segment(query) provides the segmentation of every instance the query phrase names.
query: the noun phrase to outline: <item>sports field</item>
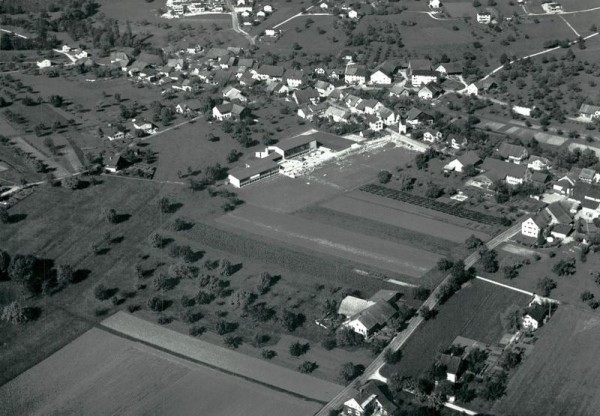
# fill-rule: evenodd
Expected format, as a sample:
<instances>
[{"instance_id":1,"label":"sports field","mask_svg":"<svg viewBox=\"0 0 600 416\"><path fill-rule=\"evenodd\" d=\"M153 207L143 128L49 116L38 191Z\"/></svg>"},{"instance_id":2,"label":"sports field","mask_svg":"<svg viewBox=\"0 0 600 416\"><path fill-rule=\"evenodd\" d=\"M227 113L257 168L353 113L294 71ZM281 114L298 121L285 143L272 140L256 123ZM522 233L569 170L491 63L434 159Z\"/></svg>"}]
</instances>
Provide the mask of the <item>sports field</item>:
<instances>
[{"instance_id":1,"label":"sports field","mask_svg":"<svg viewBox=\"0 0 600 416\"><path fill-rule=\"evenodd\" d=\"M597 375L600 370L600 362L598 358L600 351L600 319L595 312L586 311L566 305L560 307L548 323L537 332L538 339L532 353L519 368L510 380L506 396L497 403L492 410L492 414L529 416L546 415L561 415L580 416L597 414L600 403L598 391Z\"/></svg>"},{"instance_id":2,"label":"sports field","mask_svg":"<svg viewBox=\"0 0 600 416\"><path fill-rule=\"evenodd\" d=\"M321 407L319 403L302 399L238 377L220 372L139 343L122 338L99 329L94 328L9 383L0 388L0 406L3 415L11 416L24 415L57 415L74 414L97 415L161 415L165 414L227 416L237 415L262 416L276 409L290 416L312 414Z\"/></svg>"},{"instance_id":3,"label":"sports field","mask_svg":"<svg viewBox=\"0 0 600 416\"><path fill-rule=\"evenodd\" d=\"M302 247L306 249L315 250L349 260L414 277L419 277L429 270L438 260L439 256L404 244L394 243L329 226L312 222L304 219L283 214L279 214L251 206L246 206L231 213L217 219L218 223L236 231L242 231L277 240L285 244L290 244Z\"/></svg>"}]
</instances>

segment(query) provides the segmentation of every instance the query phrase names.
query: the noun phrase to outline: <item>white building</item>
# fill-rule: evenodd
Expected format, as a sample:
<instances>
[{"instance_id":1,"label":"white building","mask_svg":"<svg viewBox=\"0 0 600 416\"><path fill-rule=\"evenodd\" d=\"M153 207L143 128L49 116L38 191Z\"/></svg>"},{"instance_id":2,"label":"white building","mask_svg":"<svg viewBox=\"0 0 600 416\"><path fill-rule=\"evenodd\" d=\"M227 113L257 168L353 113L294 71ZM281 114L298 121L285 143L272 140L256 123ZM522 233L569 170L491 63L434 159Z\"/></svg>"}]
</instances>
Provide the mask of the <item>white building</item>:
<instances>
[{"instance_id":1,"label":"white building","mask_svg":"<svg viewBox=\"0 0 600 416\"><path fill-rule=\"evenodd\" d=\"M492 19L492 17L491 13L487 12L481 12L477 13L477 21L478 23L487 24L491 23Z\"/></svg>"}]
</instances>

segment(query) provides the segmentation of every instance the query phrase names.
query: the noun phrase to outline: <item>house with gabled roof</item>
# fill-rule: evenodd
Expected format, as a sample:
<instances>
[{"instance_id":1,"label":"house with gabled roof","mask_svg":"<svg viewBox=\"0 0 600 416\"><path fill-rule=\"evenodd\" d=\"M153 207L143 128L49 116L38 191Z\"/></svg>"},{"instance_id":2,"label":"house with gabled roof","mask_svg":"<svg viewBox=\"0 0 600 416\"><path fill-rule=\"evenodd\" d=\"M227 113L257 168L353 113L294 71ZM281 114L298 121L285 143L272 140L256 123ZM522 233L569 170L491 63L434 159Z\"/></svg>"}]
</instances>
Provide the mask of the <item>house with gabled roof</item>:
<instances>
[{"instance_id":1,"label":"house with gabled roof","mask_svg":"<svg viewBox=\"0 0 600 416\"><path fill-rule=\"evenodd\" d=\"M433 70L411 70L411 84L416 87L419 87L431 83L436 83L439 77L439 73Z\"/></svg>"},{"instance_id":2,"label":"house with gabled roof","mask_svg":"<svg viewBox=\"0 0 600 416\"><path fill-rule=\"evenodd\" d=\"M397 65L391 61L386 60L375 68L370 76L369 83L372 84L385 85L389 85L393 82L393 77L397 69Z\"/></svg>"},{"instance_id":3,"label":"house with gabled roof","mask_svg":"<svg viewBox=\"0 0 600 416\"><path fill-rule=\"evenodd\" d=\"M486 158L482 165L482 169L484 172L481 176L489 180L490 183L500 180L512 185L518 185L524 183L530 179L531 174L525 165L519 165L492 158Z\"/></svg>"},{"instance_id":4,"label":"house with gabled roof","mask_svg":"<svg viewBox=\"0 0 600 416\"><path fill-rule=\"evenodd\" d=\"M577 177L571 174L567 174L556 181L553 185L553 189L563 195L572 196L577 181Z\"/></svg>"},{"instance_id":5,"label":"house with gabled roof","mask_svg":"<svg viewBox=\"0 0 600 416\"><path fill-rule=\"evenodd\" d=\"M334 91L335 87L330 83L325 81L319 80L315 83L314 87L318 92L320 97L325 98L327 97Z\"/></svg>"},{"instance_id":6,"label":"house with gabled roof","mask_svg":"<svg viewBox=\"0 0 600 416\"><path fill-rule=\"evenodd\" d=\"M325 117L337 123L347 123L351 117L351 113L347 110L338 106L330 105L326 110L323 115Z\"/></svg>"},{"instance_id":7,"label":"house with gabled roof","mask_svg":"<svg viewBox=\"0 0 600 416\"><path fill-rule=\"evenodd\" d=\"M431 99L436 98L442 94L443 90L438 84L434 83L428 83L428 84L422 87L417 94L419 98L426 100L430 100Z\"/></svg>"},{"instance_id":8,"label":"house with gabled roof","mask_svg":"<svg viewBox=\"0 0 600 416\"><path fill-rule=\"evenodd\" d=\"M536 238L544 229L550 225L550 219L546 212L541 212L541 213L531 216L522 222L521 229L521 234L527 237Z\"/></svg>"},{"instance_id":9,"label":"house with gabled roof","mask_svg":"<svg viewBox=\"0 0 600 416\"><path fill-rule=\"evenodd\" d=\"M504 141L497 150L500 156L504 159L516 164L519 164L528 158L528 152L526 148L522 146L518 145L511 144Z\"/></svg>"},{"instance_id":10,"label":"house with gabled roof","mask_svg":"<svg viewBox=\"0 0 600 416\"><path fill-rule=\"evenodd\" d=\"M375 114L375 112L379 109L383 107L383 104L378 101L374 99L369 99L365 100L362 100L355 106L356 110L359 114Z\"/></svg>"},{"instance_id":11,"label":"house with gabled roof","mask_svg":"<svg viewBox=\"0 0 600 416\"><path fill-rule=\"evenodd\" d=\"M292 97L297 105L302 105L311 104L315 105L319 103L320 99L319 93L316 89L312 88L306 88L301 90L295 90L292 95Z\"/></svg>"},{"instance_id":12,"label":"house with gabled roof","mask_svg":"<svg viewBox=\"0 0 600 416\"><path fill-rule=\"evenodd\" d=\"M450 75L461 75L463 72L463 64L459 62L452 62L448 63L440 63L434 70L439 73L443 77Z\"/></svg>"},{"instance_id":13,"label":"house with gabled roof","mask_svg":"<svg viewBox=\"0 0 600 416\"><path fill-rule=\"evenodd\" d=\"M344 80L346 84L356 84L361 85L365 84L367 79L368 73L366 66L358 64L347 64L344 74Z\"/></svg>"},{"instance_id":14,"label":"house with gabled roof","mask_svg":"<svg viewBox=\"0 0 600 416\"><path fill-rule=\"evenodd\" d=\"M475 167L481 163L481 159L477 153L473 151L468 151L463 154L458 156L442 168L447 171L463 172L467 166L471 165Z\"/></svg>"},{"instance_id":15,"label":"house with gabled roof","mask_svg":"<svg viewBox=\"0 0 600 416\"><path fill-rule=\"evenodd\" d=\"M244 106L235 103L227 102L223 102L222 104L214 106L212 110L212 117L219 121L228 120L238 120L242 118L247 115L248 111Z\"/></svg>"},{"instance_id":16,"label":"house with gabled roof","mask_svg":"<svg viewBox=\"0 0 600 416\"><path fill-rule=\"evenodd\" d=\"M414 128L415 127L424 124L431 124L434 119L433 115L425 111L419 109L413 106L408 112L406 116L406 123Z\"/></svg>"},{"instance_id":17,"label":"house with gabled roof","mask_svg":"<svg viewBox=\"0 0 600 416\"><path fill-rule=\"evenodd\" d=\"M193 115L199 112L201 108L201 102L197 99L189 99L191 100L182 101L176 105L175 110L178 114L183 114L181 115L189 114Z\"/></svg>"},{"instance_id":18,"label":"house with gabled roof","mask_svg":"<svg viewBox=\"0 0 600 416\"><path fill-rule=\"evenodd\" d=\"M600 106L593 105L584 103L580 106L579 111L579 117L587 121L592 121L595 119L600 119Z\"/></svg>"},{"instance_id":19,"label":"house with gabled roof","mask_svg":"<svg viewBox=\"0 0 600 416\"><path fill-rule=\"evenodd\" d=\"M423 133L423 141L430 143L435 143L441 141L443 138L443 133L438 130L426 129Z\"/></svg>"},{"instance_id":20,"label":"house with gabled roof","mask_svg":"<svg viewBox=\"0 0 600 416\"><path fill-rule=\"evenodd\" d=\"M452 383L457 383L461 373L463 369L463 362L461 357L455 355L445 354L441 354L438 362L445 367L446 371L446 380Z\"/></svg>"},{"instance_id":21,"label":"house with gabled roof","mask_svg":"<svg viewBox=\"0 0 600 416\"><path fill-rule=\"evenodd\" d=\"M521 323L523 328L532 331L536 330L543 325L545 319L549 312L549 308L548 306L535 303L528 310L524 315Z\"/></svg>"},{"instance_id":22,"label":"house with gabled roof","mask_svg":"<svg viewBox=\"0 0 600 416\"><path fill-rule=\"evenodd\" d=\"M223 97L228 99L232 101L238 101L244 103L246 103L248 100L243 94L240 90L232 86L228 86L223 89Z\"/></svg>"},{"instance_id":23,"label":"house with gabled roof","mask_svg":"<svg viewBox=\"0 0 600 416\"><path fill-rule=\"evenodd\" d=\"M383 121L384 125L389 126L393 125L398 122L398 117L396 113L392 110L386 107L381 107L376 110L376 115Z\"/></svg>"},{"instance_id":24,"label":"house with gabled roof","mask_svg":"<svg viewBox=\"0 0 600 416\"><path fill-rule=\"evenodd\" d=\"M341 313L340 309L337 312L349 318L344 322L344 326L365 337L369 337L376 331L384 327L389 320L396 316L397 310L395 306L395 302L399 297L398 293L393 291L385 291L386 293L379 294L379 292L374 295L367 301L360 303L364 308L355 311L352 315Z\"/></svg>"},{"instance_id":25,"label":"house with gabled roof","mask_svg":"<svg viewBox=\"0 0 600 416\"><path fill-rule=\"evenodd\" d=\"M285 72L284 68L280 66L269 65L262 65L256 70L252 69L253 75L254 78L263 81L282 81Z\"/></svg>"},{"instance_id":26,"label":"house with gabled roof","mask_svg":"<svg viewBox=\"0 0 600 416\"><path fill-rule=\"evenodd\" d=\"M389 95L392 97L406 97L410 96L410 90L406 88L405 87L403 83L395 83L389 90Z\"/></svg>"},{"instance_id":27,"label":"house with gabled roof","mask_svg":"<svg viewBox=\"0 0 600 416\"><path fill-rule=\"evenodd\" d=\"M358 389L358 394L344 402L341 416L394 416L398 411L398 407L390 400L386 396L378 383L372 380L370 380L363 386Z\"/></svg>"},{"instance_id":28,"label":"house with gabled roof","mask_svg":"<svg viewBox=\"0 0 600 416\"><path fill-rule=\"evenodd\" d=\"M536 171L543 171L547 170L550 165L550 161L546 158L540 156L532 155L528 158L527 164L528 168L533 170Z\"/></svg>"},{"instance_id":29,"label":"house with gabled roof","mask_svg":"<svg viewBox=\"0 0 600 416\"><path fill-rule=\"evenodd\" d=\"M378 132L384 129L384 125L383 121L380 118L373 114L367 114L365 118L369 126L369 129L375 132Z\"/></svg>"},{"instance_id":30,"label":"house with gabled roof","mask_svg":"<svg viewBox=\"0 0 600 416\"><path fill-rule=\"evenodd\" d=\"M285 81L288 86L293 89L298 88L303 84L304 76L304 75L303 71L295 70L289 70L285 72Z\"/></svg>"},{"instance_id":31,"label":"house with gabled roof","mask_svg":"<svg viewBox=\"0 0 600 416\"><path fill-rule=\"evenodd\" d=\"M414 70L415 71L419 71L426 70L428 71L432 69L432 64L430 60L428 59L411 59L408 64L408 73L412 74Z\"/></svg>"}]
</instances>

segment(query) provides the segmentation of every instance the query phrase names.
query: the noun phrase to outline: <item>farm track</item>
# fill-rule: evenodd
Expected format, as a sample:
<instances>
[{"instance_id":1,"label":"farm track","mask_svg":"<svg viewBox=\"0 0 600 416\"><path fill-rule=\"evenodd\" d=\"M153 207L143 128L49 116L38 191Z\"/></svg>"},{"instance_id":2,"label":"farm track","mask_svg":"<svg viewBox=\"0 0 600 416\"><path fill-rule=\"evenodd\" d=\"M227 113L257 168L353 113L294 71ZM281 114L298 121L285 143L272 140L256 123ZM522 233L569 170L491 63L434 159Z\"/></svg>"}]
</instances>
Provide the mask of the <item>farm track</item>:
<instances>
[{"instance_id":1,"label":"farm track","mask_svg":"<svg viewBox=\"0 0 600 416\"><path fill-rule=\"evenodd\" d=\"M444 213L488 225L503 225L503 219L493 216L466 209L460 206L443 203L427 198L373 184L369 184L360 187L359 190L380 196L405 202Z\"/></svg>"}]
</instances>

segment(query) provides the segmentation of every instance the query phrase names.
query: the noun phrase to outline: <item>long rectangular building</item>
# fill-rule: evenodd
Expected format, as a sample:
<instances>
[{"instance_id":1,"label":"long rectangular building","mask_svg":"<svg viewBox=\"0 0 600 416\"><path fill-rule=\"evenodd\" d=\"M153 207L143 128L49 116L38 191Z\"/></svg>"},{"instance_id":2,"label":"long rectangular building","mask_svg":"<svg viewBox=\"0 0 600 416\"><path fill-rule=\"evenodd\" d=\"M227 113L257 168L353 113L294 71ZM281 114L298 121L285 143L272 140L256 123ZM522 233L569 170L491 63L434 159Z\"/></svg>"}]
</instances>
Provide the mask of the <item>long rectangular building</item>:
<instances>
[{"instance_id":1,"label":"long rectangular building","mask_svg":"<svg viewBox=\"0 0 600 416\"><path fill-rule=\"evenodd\" d=\"M271 158L261 159L257 160L251 164L246 164L246 166L230 171L228 178L229 182L235 187L240 188L244 186L271 176L278 174L280 169L280 165Z\"/></svg>"}]
</instances>

